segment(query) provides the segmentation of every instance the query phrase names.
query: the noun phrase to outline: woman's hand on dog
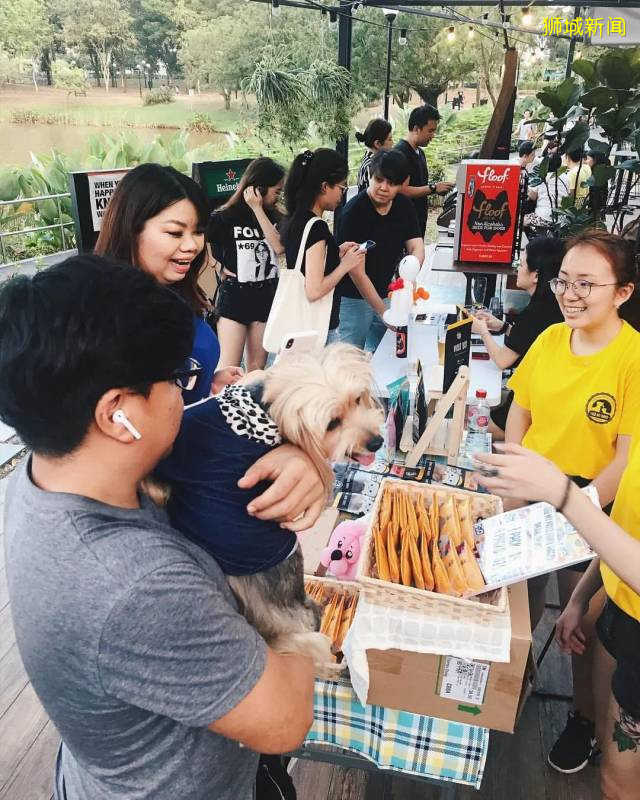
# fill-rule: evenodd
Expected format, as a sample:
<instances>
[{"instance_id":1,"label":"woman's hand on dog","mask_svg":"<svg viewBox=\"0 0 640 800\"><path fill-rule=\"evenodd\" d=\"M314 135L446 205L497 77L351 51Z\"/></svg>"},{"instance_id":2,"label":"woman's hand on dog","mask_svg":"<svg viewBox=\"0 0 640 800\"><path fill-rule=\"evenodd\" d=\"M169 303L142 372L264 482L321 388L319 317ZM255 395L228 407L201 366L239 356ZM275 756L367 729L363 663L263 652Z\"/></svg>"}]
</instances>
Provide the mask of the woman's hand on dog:
<instances>
[{"instance_id":1,"label":"woman's hand on dog","mask_svg":"<svg viewBox=\"0 0 640 800\"><path fill-rule=\"evenodd\" d=\"M244 371L242 368L235 366L228 366L215 372L211 388L212 394L218 394L226 385L235 384L244 376Z\"/></svg>"},{"instance_id":2,"label":"woman's hand on dog","mask_svg":"<svg viewBox=\"0 0 640 800\"><path fill-rule=\"evenodd\" d=\"M238 482L238 487L248 489L265 480L273 482L271 486L262 494L250 502L247 508L249 514L263 520L275 520L280 522L283 528L294 532L307 529L315 523L324 508L326 498L324 489L320 476L309 457L296 447L286 444L271 451L257 461Z\"/></svg>"}]
</instances>

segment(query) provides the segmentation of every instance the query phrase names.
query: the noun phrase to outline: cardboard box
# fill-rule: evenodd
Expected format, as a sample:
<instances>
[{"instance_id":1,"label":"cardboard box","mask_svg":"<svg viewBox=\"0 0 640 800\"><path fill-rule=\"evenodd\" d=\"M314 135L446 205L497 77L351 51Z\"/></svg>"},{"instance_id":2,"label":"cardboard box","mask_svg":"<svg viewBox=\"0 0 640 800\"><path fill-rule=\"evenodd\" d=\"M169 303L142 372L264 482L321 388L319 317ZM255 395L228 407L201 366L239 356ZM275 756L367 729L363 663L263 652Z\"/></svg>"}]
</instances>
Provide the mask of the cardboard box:
<instances>
[{"instance_id":1,"label":"cardboard box","mask_svg":"<svg viewBox=\"0 0 640 800\"><path fill-rule=\"evenodd\" d=\"M529 692L533 667L531 656L531 634L526 581L509 587L509 596L512 630L509 663L478 661L465 661L454 657L395 650L366 650L370 674L367 703L389 707L512 733Z\"/></svg>"}]
</instances>

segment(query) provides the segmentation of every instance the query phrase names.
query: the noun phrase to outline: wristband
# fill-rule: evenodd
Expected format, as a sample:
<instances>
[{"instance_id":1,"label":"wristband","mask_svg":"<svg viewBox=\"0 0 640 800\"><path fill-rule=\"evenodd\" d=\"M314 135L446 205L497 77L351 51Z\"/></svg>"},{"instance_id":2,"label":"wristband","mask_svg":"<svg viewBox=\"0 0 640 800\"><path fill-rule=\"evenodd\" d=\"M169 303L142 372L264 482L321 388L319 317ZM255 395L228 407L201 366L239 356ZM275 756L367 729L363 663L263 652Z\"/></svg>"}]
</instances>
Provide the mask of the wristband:
<instances>
[{"instance_id":1,"label":"wristband","mask_svg":"<svg viewBox=\"0 0 640 800\"><path fill-rule=\"evenodd\" d=\"M497 331L496 335L501 335L506 334L507 331L509 327L509 323L505 320L503 323L502 327Z\"/></svg>"},{"instance_id":2,"label":"wristband","mask_svg":"<svg viewBox=\"0 0 640 800\"><path fill-rule=\"evenodd\" d=\"M564 494L560 504L557 508L558 513L563 513L569 499L570 494L573 482L569 476L567 476L567 481Z\"/></svg>"},{"instance_id":3,"label":"wristband","mask_svg":"<svg viewBox=\"0 0 640 800\"><path fill-rule=\"evenodd\" d=\"M430 193L435 194L437 193L437 185L434 183L429 183L428 186Z\"/></svg>"}]
</instances>

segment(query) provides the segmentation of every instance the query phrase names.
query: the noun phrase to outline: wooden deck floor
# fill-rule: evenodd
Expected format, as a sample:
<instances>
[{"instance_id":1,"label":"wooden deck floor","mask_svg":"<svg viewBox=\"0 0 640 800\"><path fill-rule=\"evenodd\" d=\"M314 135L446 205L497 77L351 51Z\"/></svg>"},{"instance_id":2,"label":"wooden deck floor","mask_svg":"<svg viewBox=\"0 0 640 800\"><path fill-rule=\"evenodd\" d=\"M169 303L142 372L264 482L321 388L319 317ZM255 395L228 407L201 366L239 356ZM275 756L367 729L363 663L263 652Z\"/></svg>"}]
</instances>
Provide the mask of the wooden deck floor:
<instances>
[{"instance_id":1,"label":"wooden deck floor","mask_svg":"<svg viewBox=\"0 0 640 800\"><path fill-rule=\"evenodd\" d=\"M25 675L16 646L11 620L4 563L2 531L0 522L0 800L51 800L54 757L59 743L58 733L46 716ZM457 793L459 800L594 800L600 797L597 768L590 767L574 776L562 776L546 766L546 753L565 723L568 706L564 701L532 698L528 702L518 729L514 736L492 732L484 780L480 791L460 788ZM440 790L404 778L344 769L321 763L300 762L292 769L300 800L439 800ZM545 693L570 694L570 675L568 660L552 646L543 664L536 689ZM535 637L540 647L551 627L556 612L548 609ZM0 479L0 520L7 481Z\"/></svg>"}]
</instances>

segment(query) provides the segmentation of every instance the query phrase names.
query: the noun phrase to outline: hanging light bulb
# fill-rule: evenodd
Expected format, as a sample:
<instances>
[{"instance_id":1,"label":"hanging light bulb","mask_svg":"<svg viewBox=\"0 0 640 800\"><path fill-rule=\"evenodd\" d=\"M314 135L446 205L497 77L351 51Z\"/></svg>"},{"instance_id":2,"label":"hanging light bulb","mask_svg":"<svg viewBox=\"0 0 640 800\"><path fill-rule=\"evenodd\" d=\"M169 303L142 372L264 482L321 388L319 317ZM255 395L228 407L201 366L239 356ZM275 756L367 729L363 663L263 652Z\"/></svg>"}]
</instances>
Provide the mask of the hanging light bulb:
<instances>
[{"instance_id":1,"label":"hanging light bulb","mask_svg":"<svg viewBox=\"0 0 640 800\"><path fill-rule=\"evenodd\" d=\"M407 45L407 29L401 29L400 32L398 41L399 45Z\"/></svg>"},{"instance_id":2,"label":"hanging light bulb","mask_svg":"<svg viewBox=\"0 0 640 800\"><path fill-rule=\"evenodd\" d=\"M281 11L280 4L279 0L272 0L272 16L276 16L280 15Z\"/></svg>"},{"instance_id":3,"label":"hanging light bulb","mask_svg":"<svg viewBox=\"0 0 640 800\"><path fill-rule=\"evenodd\" d=\"M453 41L455 38L455 29L453 25L448 28L447 39L449 42Z\"/></svg>"},{"instance_id":4,"label":"hanging light bulb","mask_svg":"<svg viewBox=\"0 0 640 800\"><path fill-rule=\"evenodd\" d=\"M338 29L338 25L337 12L334 10L329 10L329 28L334 31Z\"/></svg>"},{"instance_id":5,"label":"hanging light bulb","mask_svg":"<svg viewBox=\"0 0 640 800\"><path fill-rule=\"evenodd\" d=\"M470 25L468 33L468 38L470 39L474 37L475 33L474 29Z\"/></svg>"},{"instance_id":6,"label":"hanging light bulb","mask_svg":"<svg viewBox=\"0 0 640 800\"><path fill-rule=\"evenodd\" d=\"M522 21L523 25L528 26L532 23L533 18L531 8L530 6L526 6L522 13Z\"/></svg>"}]
</instances>

